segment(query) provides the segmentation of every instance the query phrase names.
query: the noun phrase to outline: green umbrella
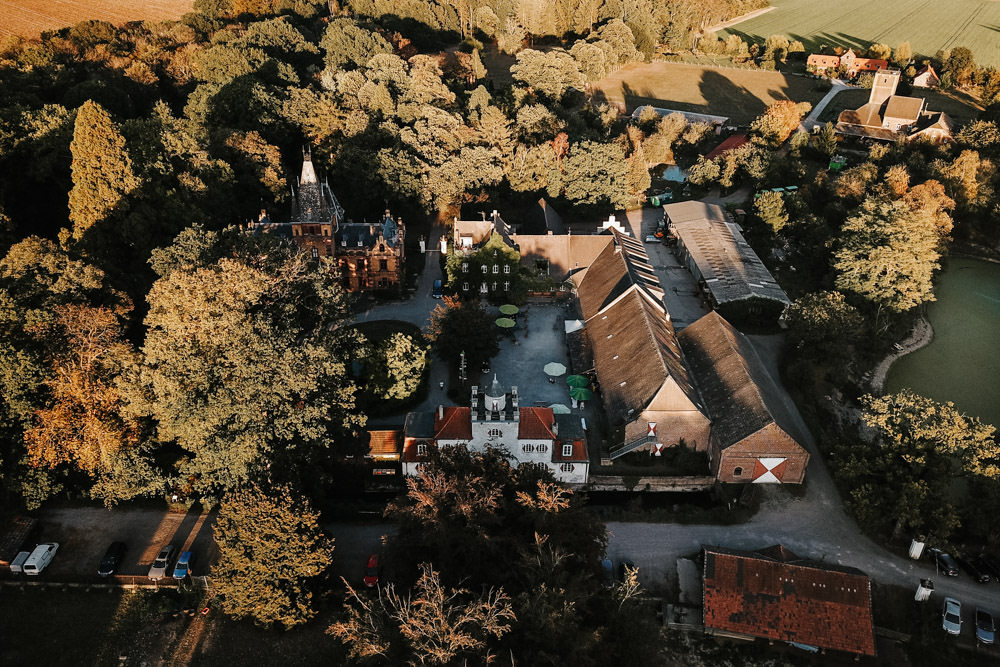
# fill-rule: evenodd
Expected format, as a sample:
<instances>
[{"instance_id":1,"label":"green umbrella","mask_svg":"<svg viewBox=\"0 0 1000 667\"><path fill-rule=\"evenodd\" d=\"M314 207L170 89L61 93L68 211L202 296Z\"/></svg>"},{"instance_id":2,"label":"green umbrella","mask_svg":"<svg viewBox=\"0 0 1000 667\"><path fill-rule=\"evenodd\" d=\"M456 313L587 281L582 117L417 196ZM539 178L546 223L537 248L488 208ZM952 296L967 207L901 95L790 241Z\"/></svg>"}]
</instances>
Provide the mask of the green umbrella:
<instances>
[{"instance_id":1,"label":"green umbrella","mask_svg":"<svg viewBox=\"0 0 1000 667\"><path fill-rule=\"evenodd\" d=\"M495 322L497 326L502 328L507 329L514 327L517 323L513 320L508 318L498 318Z\"/></svg>"},{"instance_id":2,"label":"green umbrella","mask_svg":"<svg viewBox=\"0 0 1000 667\"><path fill-rule=\"evenodd\" d=\"M519 310L517 306L510 304L504 304L499 307L499 311L503 314L508 316L518 314Z\"/></svg>"},{"instance_id":3,"label":"green umbrella","mask_svg":"<svg viewBox=\"0 0 1000 667\"><path fill-rule=\"evenodd\" d=\"M592 392L588 389L584 387L571 387L569 392L571 397L572 398L579 401L584 401L589 400L592 396Z\"/></svg>"},{"instance_id":4,"label":"green umbrella","mask_svg":"<svg viewBox=\"0 0 1000 667\"><path fill-rule=\"evenodd\" d=\"M566 378L566 383L571 387L585 387L589 384L589 380L585 376L579 375L571 375Z\"/></svg>"},{"instance_id":5,"label":"green umbrella","mask_svg":"<svg viewBox=\"0 0 1000 667\"><path fill-rule=\"evenodd\" d=\"M553 404L549 406L552 410L554 414L571 414L570 408L564 404Z\"/></svg>"}]
</instances>

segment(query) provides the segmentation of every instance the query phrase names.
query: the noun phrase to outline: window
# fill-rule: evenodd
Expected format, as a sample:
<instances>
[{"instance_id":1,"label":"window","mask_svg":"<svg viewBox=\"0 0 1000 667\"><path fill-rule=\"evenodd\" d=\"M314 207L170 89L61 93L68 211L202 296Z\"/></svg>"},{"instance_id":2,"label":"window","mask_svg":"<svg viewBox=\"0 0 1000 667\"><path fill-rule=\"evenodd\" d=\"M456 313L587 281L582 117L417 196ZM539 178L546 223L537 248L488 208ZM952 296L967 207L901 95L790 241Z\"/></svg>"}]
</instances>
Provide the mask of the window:
<instances>
[{"instance_id":1,"label":"window","mask_svg":"<svg viewBox=\"0 0 1000 667\"><path fill-rule=\"evenodd\" d=\"M488 268L485 264L481 266L482 272L484 274L486 274L488 272Z\"/></svg>"},{"instance_id":2,"label":"window","mask_svg":"<svg viewBox=\"0 0 1000 667\"><path fill-rule=\"evenodd\" d=\"M468 291L469 289L469 283L467 282L463 282L463 289L464 291Z\"/></svg>"},{"instance_id":3,"label":"window","mask_svg":"<svg viewBox=\"0 0 1000 667\"><path fill-rule=\"evenodd\" d=\"M461 269L463 273L467 273L468 271L469 266L468 262L463 262L461 266Z\"/></svg>"},{"instance_id":4,"label":"window","mask_svg":"<svg viewBox=\"0 0 1000 667\"><path fill-rule=\"evenodd\" d=\"M563 463L560 468L562 472L568 473L572 473L574 470L574 465L571 463Z\"/></svg>"},{"instance_id":5,"label":"window","mask_svg":"<svg viewBox=\"0 0 1000 667\"><path fill-rule=\"evenodd\" d=\"M510 283L509 281L505 281L504 284L504 291L509 291L510 289Z\"/></svg>"},{"instance_id":6,"label":"window","mask_svg":"<svg viewBox=\"0 0 1000 667\"><path fill-rule=\"evenodd\" d=\"M546 444L539 444L535 446L535 451L538 453L543 454L547 453L548 447Z\"/></svg>"},{"instance_id":7,"label":"window","mask_svg":"<svg viewBox=\"0 0 1000 667\"><path fill-rule=\"evenodd\" d=\"M425 456L427 453L427 447L426 443L419 443L417 446L417 456Z\"/></svg>"},{"instance_id":8,"label":"window","mask_svg":"<svg viewBox=\"0 0 1000 667\"><path fill-rule=\"evenodd\" d=\"M533 453L535 450L535 446L532 444L524 444L522 447L522 451L525 453Z\"/></svg>"},{"instance_id":9,"label":"window","mask_svg":"<svg viewBox=\"0 0 1000 667\"><path fill-rule=\"evenodd\" d=\"M492 273L494 274L498 274L499 272L499 266L500 265L494 264L492 268Z\"/></svg>"},{"instance_id":10,"label":"window","mask_svg":"<svg viewBox=\"0 0 1000 667\"><path fill-rule=\"evenodd\" d=\"M385 259L380 259L379 262L379 270L382 271L387 271L388 269L388 261Z\"/></svg>"},{"instance_id":11,"label":"window","mask_svg":"<svg viewBox=\"0 0 1000 667\"><path fill-rule=\"evenodd\" d=\"M573 448L574 450L573 444L564 444L562 447L562 456L568 457L573 455Z\"/></svg>"},{"instance_id":12,"label":"window","mask_svg":"<svg viewBox=\"0 0 1000 667\"><path fill-rule=\"evenodd\" d=\"M493 438L496 437L501 437L502 435L502 431L498 428L491 428L488 432L489 437Z\"/></svg>"},{"instance_id":13,"label":"window","mask_svg":"<svg viewBox=\"0 0 1000 667\"><path fill-rule=\"evenodd\" d=\"M511 270L511 269L510 265L504 265L504 273L506 274L510 274Z\"/></svg>"},{"instance_id":14,"label":"window","mask_svg":"<svg viewBox=\"0 0 1000 667\"><path fill-rule=\"evenodd\" d=\"M311 250L311 254L313 259L318 259L319 255L319 253L318 248L312 246Z\"/></svg>"},{"instance_id":15,"label":"window","mask_svg":"<svg viewBox=\"0 0 1000 667\"><path fill-rule=\"evenodd\" d=\"M742 471L743 471L742 467L736 467L735 469L734 467L733 475L737 477L742 476Z\"/></svg>"}]
</instances>

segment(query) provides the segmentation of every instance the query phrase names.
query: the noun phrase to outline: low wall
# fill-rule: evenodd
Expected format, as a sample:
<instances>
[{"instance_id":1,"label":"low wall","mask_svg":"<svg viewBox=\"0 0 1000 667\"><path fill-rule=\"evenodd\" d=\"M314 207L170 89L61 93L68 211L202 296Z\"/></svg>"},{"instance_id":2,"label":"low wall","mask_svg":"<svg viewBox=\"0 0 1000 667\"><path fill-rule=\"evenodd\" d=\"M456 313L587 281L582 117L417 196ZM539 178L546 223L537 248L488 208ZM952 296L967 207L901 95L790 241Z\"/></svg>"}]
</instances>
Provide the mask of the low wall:
<instances>
[{"instance_id":1,"label":"low wall","mask_svg":"<svg viewBox=\"0 0 1000 667\"><path fill-rule=\"evenodd\" d=\"M587 483L579 486L582 490L593 491L659 492L692 492L710 490L716 484L715 476L655 476L645 477L606 475L607 476L595 475L590 477Z\"/></svg>"}]
</instances>

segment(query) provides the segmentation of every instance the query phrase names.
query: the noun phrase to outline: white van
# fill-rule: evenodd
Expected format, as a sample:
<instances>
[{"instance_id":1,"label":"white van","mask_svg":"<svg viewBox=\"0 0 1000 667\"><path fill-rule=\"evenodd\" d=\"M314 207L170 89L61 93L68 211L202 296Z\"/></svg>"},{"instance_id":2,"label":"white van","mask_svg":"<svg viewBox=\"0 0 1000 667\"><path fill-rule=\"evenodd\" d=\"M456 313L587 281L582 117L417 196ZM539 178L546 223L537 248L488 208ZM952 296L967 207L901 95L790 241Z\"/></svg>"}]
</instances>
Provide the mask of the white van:
<instances>
[{"instance_id":1,"label":"white van","mask_svg":"<svg viewBox=\"0 0 1000 667\"><path fill-rule=\"evenodd\" d=\"M23 571L23 566L30 555L30 552L24 551L20 551L10 563L10 569L13 574L21 574Z\"/></svg>"},{"instance_id":2,"label":"white van","mask_svg":"<svg viewBox=\"0 0 1000 667\"><path fill-rule=\"evenodd\" d=\"M58 543L44 543L38 545L31 553L23 566L23 573L27 575L37 575L43 571L51 561L56 553L59 547Z\"/></svg>"}]
</instances>

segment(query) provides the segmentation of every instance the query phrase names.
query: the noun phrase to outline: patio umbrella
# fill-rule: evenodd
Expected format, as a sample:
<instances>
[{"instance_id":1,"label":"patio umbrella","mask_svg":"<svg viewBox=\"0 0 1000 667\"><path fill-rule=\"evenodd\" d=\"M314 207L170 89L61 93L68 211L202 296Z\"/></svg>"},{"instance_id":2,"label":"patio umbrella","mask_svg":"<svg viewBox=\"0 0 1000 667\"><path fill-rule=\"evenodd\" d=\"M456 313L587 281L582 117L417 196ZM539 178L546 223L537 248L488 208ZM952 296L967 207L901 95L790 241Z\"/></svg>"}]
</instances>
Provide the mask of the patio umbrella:
<instances>
[{"instance_id":1,"label":"patio umbrella","mask_svg":"<svg viewBox=\"0 0 1000 667\"><path fill-rule=\"evenodd\" d=\"M571 409L567 406L563 404L553 404L549 406L552 410L554 414L571 414Z\"/></svg>"},{"instance_id":2,"label":"patio umbrella","mask_svg":"<svg viewBox=\"0 0 1000 667\"><path fill-rule=\"evenodd\" d=\"M519 310L517 306L510 304L504 304L499 307L499 311L503 314L508 316L518 314Z\"/></svg>"},{"instance_id":3,"label":"patio umbrella","mask_svg":"<svg viewBox=\"0 0 1000 667\"><path fill-rule=\"evenodd\" d=\"M571 375L566 378L566 383L571 387L585 387L589 384L589 380L585 376L579 375Z\"/></svg>"},{"instance_id":4,"label":"patio umbrella","mask_svg":"<svg viewBox=\"0 0 1000 667\"><path fill-rule=\"evenodd\" d=\"M592 392L588 389L584 387L571 387L569 392L571 397L572 398L579 401L584 401L589 400L592 396Z\"/></svg>"},{"instance_id":5,"label":"patio umbrella","mask_svg":"<svg viewBox=\"0 0 1000 667\"><path fill-rule=\"evenodd\" d=\"M495 320L496 325L501 328L508 329L513 327L517 324L514 320L507 318L503 317Z\"/></svg>"},{"instance_id":6,"label":"patio umbrella","mask_svg":"<svg viewBox=\"0 0 1000 667\"><path fill-rule=\"evenodd\" d=\"M551 362L546 364L543 369L545 373L551 376L558 376L564 374L566 371L566 366L560 363L556 362Z\"/></svg>"}]
</instances>

